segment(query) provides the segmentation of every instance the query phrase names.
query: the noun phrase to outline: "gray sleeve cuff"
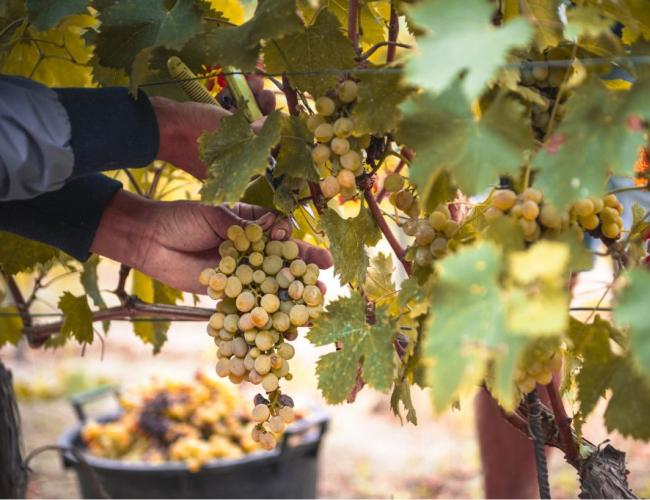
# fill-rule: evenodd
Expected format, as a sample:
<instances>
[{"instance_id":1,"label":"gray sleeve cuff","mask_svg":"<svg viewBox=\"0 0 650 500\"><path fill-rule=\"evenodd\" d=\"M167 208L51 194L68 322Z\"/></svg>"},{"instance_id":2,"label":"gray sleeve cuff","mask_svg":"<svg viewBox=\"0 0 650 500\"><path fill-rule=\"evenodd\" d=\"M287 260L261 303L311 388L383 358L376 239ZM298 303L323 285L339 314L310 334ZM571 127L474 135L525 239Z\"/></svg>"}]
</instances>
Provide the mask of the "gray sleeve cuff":
<instances>
[{"instance_id":1,"label":"gray sleeve cuff","mask_svg":"<svg viewBox=\"0 0 650 500\"><path fill-rule=\"evenodd\" d=\"M67 112L60 102L56 93L49 88L27 79L1 75L0 80L0 201L27 199L37 196L43 193L60 189L73 172L74 156L71 144L71 125Z\"/></svg>"}]
</instances>

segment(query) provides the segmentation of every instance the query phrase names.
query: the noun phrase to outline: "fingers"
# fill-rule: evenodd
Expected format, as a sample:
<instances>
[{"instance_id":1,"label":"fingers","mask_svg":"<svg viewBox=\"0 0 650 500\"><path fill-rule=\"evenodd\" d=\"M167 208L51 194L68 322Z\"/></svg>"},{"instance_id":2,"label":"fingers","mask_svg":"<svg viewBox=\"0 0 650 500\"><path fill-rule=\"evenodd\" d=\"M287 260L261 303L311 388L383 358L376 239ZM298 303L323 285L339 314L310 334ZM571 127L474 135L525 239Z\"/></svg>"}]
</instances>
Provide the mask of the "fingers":
<instances>
[{"instance_id":1,"label":"fingers","mask_svg":"<svg viewBox=\"0 0 650 500\"><path fill-rule=\"evenodd\" d=\"M321 269L327 269L333 265L333 261L330 252L325 249L311 245L303 241L295 240L299 247L300 256L306 263L314 263Z\"/></svg>"},{"instance_id":2,"label":"fingers","mask_svg":"<svg viewBox=\"0 0 650 500\"><path fill-rule=\"evenodd\" d=\"M261 110L264 115L268 115L276 109L276 96L272 91L267 89L259 92L256 96L257 101L259 106Z\"/></svg>"},{"instance_id":3,"label":"fingers","mask_svg":"<svg viewBox=\"0 0 650 500\"><path fill-rule=\"evenodd\" d=\"M259 94L264 88L264 80L262 76L255 73L248 76L247 79L249 86L254 94Z\"/></svg>"},{"instance_id":4,"label":"fingers","mask_svg":"<svg viewBox=\"0 0 650 500\"><path fill-rule=\"evenodd\" d=\"M287 217L282 217L276 212L267 208L243 203L238 203L233 209L241 218L249 221L258 223L265 232L269 232L271 239L278 240L286 240L290 238L293 229L290 221Z\"/></svg>"},{"instance_id":5,"label":"fingers","mask_svg":"<svg viewBox=\"0 0 650 500\"><path fill-rule=\"evenodd\" d=\"M245 226L248 222L224 204L216 207L211 207L203 205L202 212L206 221L215 232L219 236L223 239L227 239L227 228L233 225Z\"/></svg>"}]
</instances>

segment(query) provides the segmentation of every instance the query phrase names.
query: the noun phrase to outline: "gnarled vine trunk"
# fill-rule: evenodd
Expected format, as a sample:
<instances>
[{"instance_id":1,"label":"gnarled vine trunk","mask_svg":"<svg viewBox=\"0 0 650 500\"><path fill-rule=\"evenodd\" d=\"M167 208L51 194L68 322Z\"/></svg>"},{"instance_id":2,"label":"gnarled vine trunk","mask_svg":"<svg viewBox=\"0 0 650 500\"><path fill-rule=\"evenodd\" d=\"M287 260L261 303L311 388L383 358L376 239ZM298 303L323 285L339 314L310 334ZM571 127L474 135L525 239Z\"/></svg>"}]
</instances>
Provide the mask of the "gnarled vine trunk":
<instances>
[{"instance_id":1,"label":"gnarled vine trunk","mask_svg":"<svg viewBox=\"0 0 650 500\"><path fill-rule=\"evenodd\" d=\"M23 462L20 438L20 418L13 389L11 372L0 361L0 498L24 498L27 481L27 472Z\"/></svg>"}]
</instances>

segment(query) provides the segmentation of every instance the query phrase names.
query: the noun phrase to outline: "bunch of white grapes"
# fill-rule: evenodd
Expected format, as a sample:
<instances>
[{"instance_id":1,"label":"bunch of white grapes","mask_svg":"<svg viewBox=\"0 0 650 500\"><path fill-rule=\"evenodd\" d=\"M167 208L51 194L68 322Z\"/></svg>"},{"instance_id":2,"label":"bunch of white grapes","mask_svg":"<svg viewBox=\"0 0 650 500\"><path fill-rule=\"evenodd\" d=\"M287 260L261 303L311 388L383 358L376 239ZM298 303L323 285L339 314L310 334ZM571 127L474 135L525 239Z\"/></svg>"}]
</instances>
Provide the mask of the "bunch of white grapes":
<instances>
[{"instance_id":1,"label":"bunch of white grapes","mask_svg":"<svg viewBox=\"0 0 650 500\"><path fill-rule=\"evenodd\" d=\"M357 83L352 80L344 80L337 88L335 94L331 97L325 96L317 98L315 105L317 113L309 116L307 120L307 128L313 133L316 144L312 150L312 159L322 177L320 184L321 190L325 198L329 199L341 193L346 198L352 198L356 193L356 177L362 174L364 161L363 150L370 145L370 135L356 136L354 128L354 122L350 115L350 109L357 97L358 92Z\"/></svg>"},{"instance_id":2,"label":"bunch of white grapes","mask_svg":"<svg viewBox=\"0 0 650 500\"><path fill-rule=\"evenodd\" d=\"M199 278L201 284L207 286L207 294L217 301L217 312L209 319L208 330L218 347L216 371L219 376L229 378L235 385L245 381L261 385L269 398L256 405L252 415L257 424L252 433L253 439L268 450L276 446L275 434L283 432L284 426L294 420L291 398L281 394L279 384L282 378L291 379L289 360L293 358L295 351L290 342L297 338L297 328L304 326L320 315L323 305L323 294L318 286L319 268L314 264L307 264L299 258L299 246L293 241L270 241L258 224L250 224L244 228L235 225L227 229L227 240L218 247L221 259L216 269L209 268L202 271Z\"/></svg>"},{"instance_id":3,"label":"bunch of white grapes","mask_svg":"<svg viewBox=\"0 0 650 500\"><path fill-rule=\"evenodd\" d=\"M553 374L561 368L562 364L562 351L560 347L559 342L556 338L543 338L536 341L526 348L518 363L515 373L515 380L517 387L522 394L527 394L533 391L537 384L544 385L549 384L552 380Z\"/></svg>"},{"instance_id":4,"label":"bunch of white grapes","mask_svg":"<svg viewBox=\"0 0 650 500\"><path fill-rule=\"evenodd\" d=\"M577 227L598 237L602 236L611 239L619 238L623 222L620 216L623 210L623 206L613 194L600 198L593 197L575 201L568 212L562 212L555 208L552 204L544 202L542 191L532 188L528 188L519 195L510 189L501 189L494 191L490 199L491 206L487 208L484 214L487 221L492 222L505 215L516 218L521 227L526 241L535 242L547 231L553 232L572 227Z\"/></svg>"},{"instance_id":5,"label":"bunch of white grapes","mask_svg":"<svg viewBox=\"0 0 650 500\"><path fill-rule=\"evenodd\" d=\"M420 214L420 205L414 189L406 185L406 179L397 172L393 172L386 176L384 180L384 190L390 194L389 201L395 208L403 212L412 219L417 219Z\"/></svg>"}]
</instances>

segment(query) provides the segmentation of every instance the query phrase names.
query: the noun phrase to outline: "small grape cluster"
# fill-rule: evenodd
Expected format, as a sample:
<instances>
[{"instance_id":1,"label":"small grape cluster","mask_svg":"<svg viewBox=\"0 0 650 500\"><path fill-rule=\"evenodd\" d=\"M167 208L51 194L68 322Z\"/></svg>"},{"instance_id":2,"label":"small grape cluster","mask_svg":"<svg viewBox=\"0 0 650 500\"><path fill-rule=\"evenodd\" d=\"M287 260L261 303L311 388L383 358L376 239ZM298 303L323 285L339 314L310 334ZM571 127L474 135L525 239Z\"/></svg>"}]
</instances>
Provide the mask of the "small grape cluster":
<instances>
[{"instance_id":1,"label":"small grape cluster","mask_svg":"<svg viewBox=\"0 0 650 500\"><path fill-rule=\"evenodd\" d=\"M317 143L312 150L312 159L323 178L320 184L323 195L328 199L340 194L349 199L356 195L356 177L363 173L363 150L370 145L370 136L366 135L359 137L355 137L354 122L350 116L350 108L356 99L358 92L357 83L352 80L345 80L337 87L335 95L319 97L315 103L317 113L309 116L307 120L307 128L312 132Z\"/></svg>"},{"instance_id":2,"label":"small grape cluster","mask_svg":"<svg viewBox=\"0 0 650 500\"><path fill-rule=\"evenodd\" d=\"M562 365L562 353L559 342L556 338L540 338L526 348L518 363L515 373L515 380L517 387L522 394L527 394L533 391L537 384L544 385L549 384L552 380L554 372L558 371Z\"/></svg>"},{"instance_id":3,"label":"small grape cluster","mask_svg":"<svg viewBox=\"0 0 650 500\"><path fill-rule=\"evenodd\" d=\"M405 178L396 171L387 175L384 181L384 190L390 194L389 201L395 208L405 213L412 219L417 219L420 214L420 204L415 189L411 186L407 186Z\"/></svg>"},{"instance_id":4,"label":"small grape cluster","mask_svg":"<svg viewBox=\"0 0 650 500\"><path fill-rule=\"evenodd\" d=\"M493 222L503 216L507 215L515 218L522 228L525 240L529 242L535 242L547 231L556 231L576 226L598 237L602 236L611 239L619 238L623 222L620 216L623 210L623 206L613 194L607 195L601 199L595 197L578 200L573 204L568 212L563 213L556 209L552 204L544 202L542 191L532 188L527 188L520 195L509 189L501 189L494 191L490 199L491 206L487 208L484 214L488 223Z\"/></svg>"},{"instance_id":5,"label":"small grape cluster","mask_svg":"<svg viewBox=\"0 0 650 500\"><path fill-rule=\"evenodd\" d=\"M282 397L279 387L280 378L291 379L289 360L293 358L296 349L289 343L297 338L297 329L320 315L323 305L323 294L318 286L319 268L314 264L307 264L299 258L299 246L293 241L270 241L258 224L250 224L244 228L235 225L227 229L227 240L218 247L221 258L217 269L204 269L199 276L200 283L208 287L208 294L217 301L217 312L209 319L208 330L218 347L216 371L219 376L229 378L235 385L246 381L261 385L269 396L271 402L264 403L268 410L267 418L259 421L260 409L253 413L257 423L252 437L266 449L272 449L276 443L275 437L267 431L276 432L280 427L277 419L271 424L272 417L279 416L283 423L290 423L293 412L290 398ZM262 425L269 419L269 430Z\"/></svg>"}]
</instances>

